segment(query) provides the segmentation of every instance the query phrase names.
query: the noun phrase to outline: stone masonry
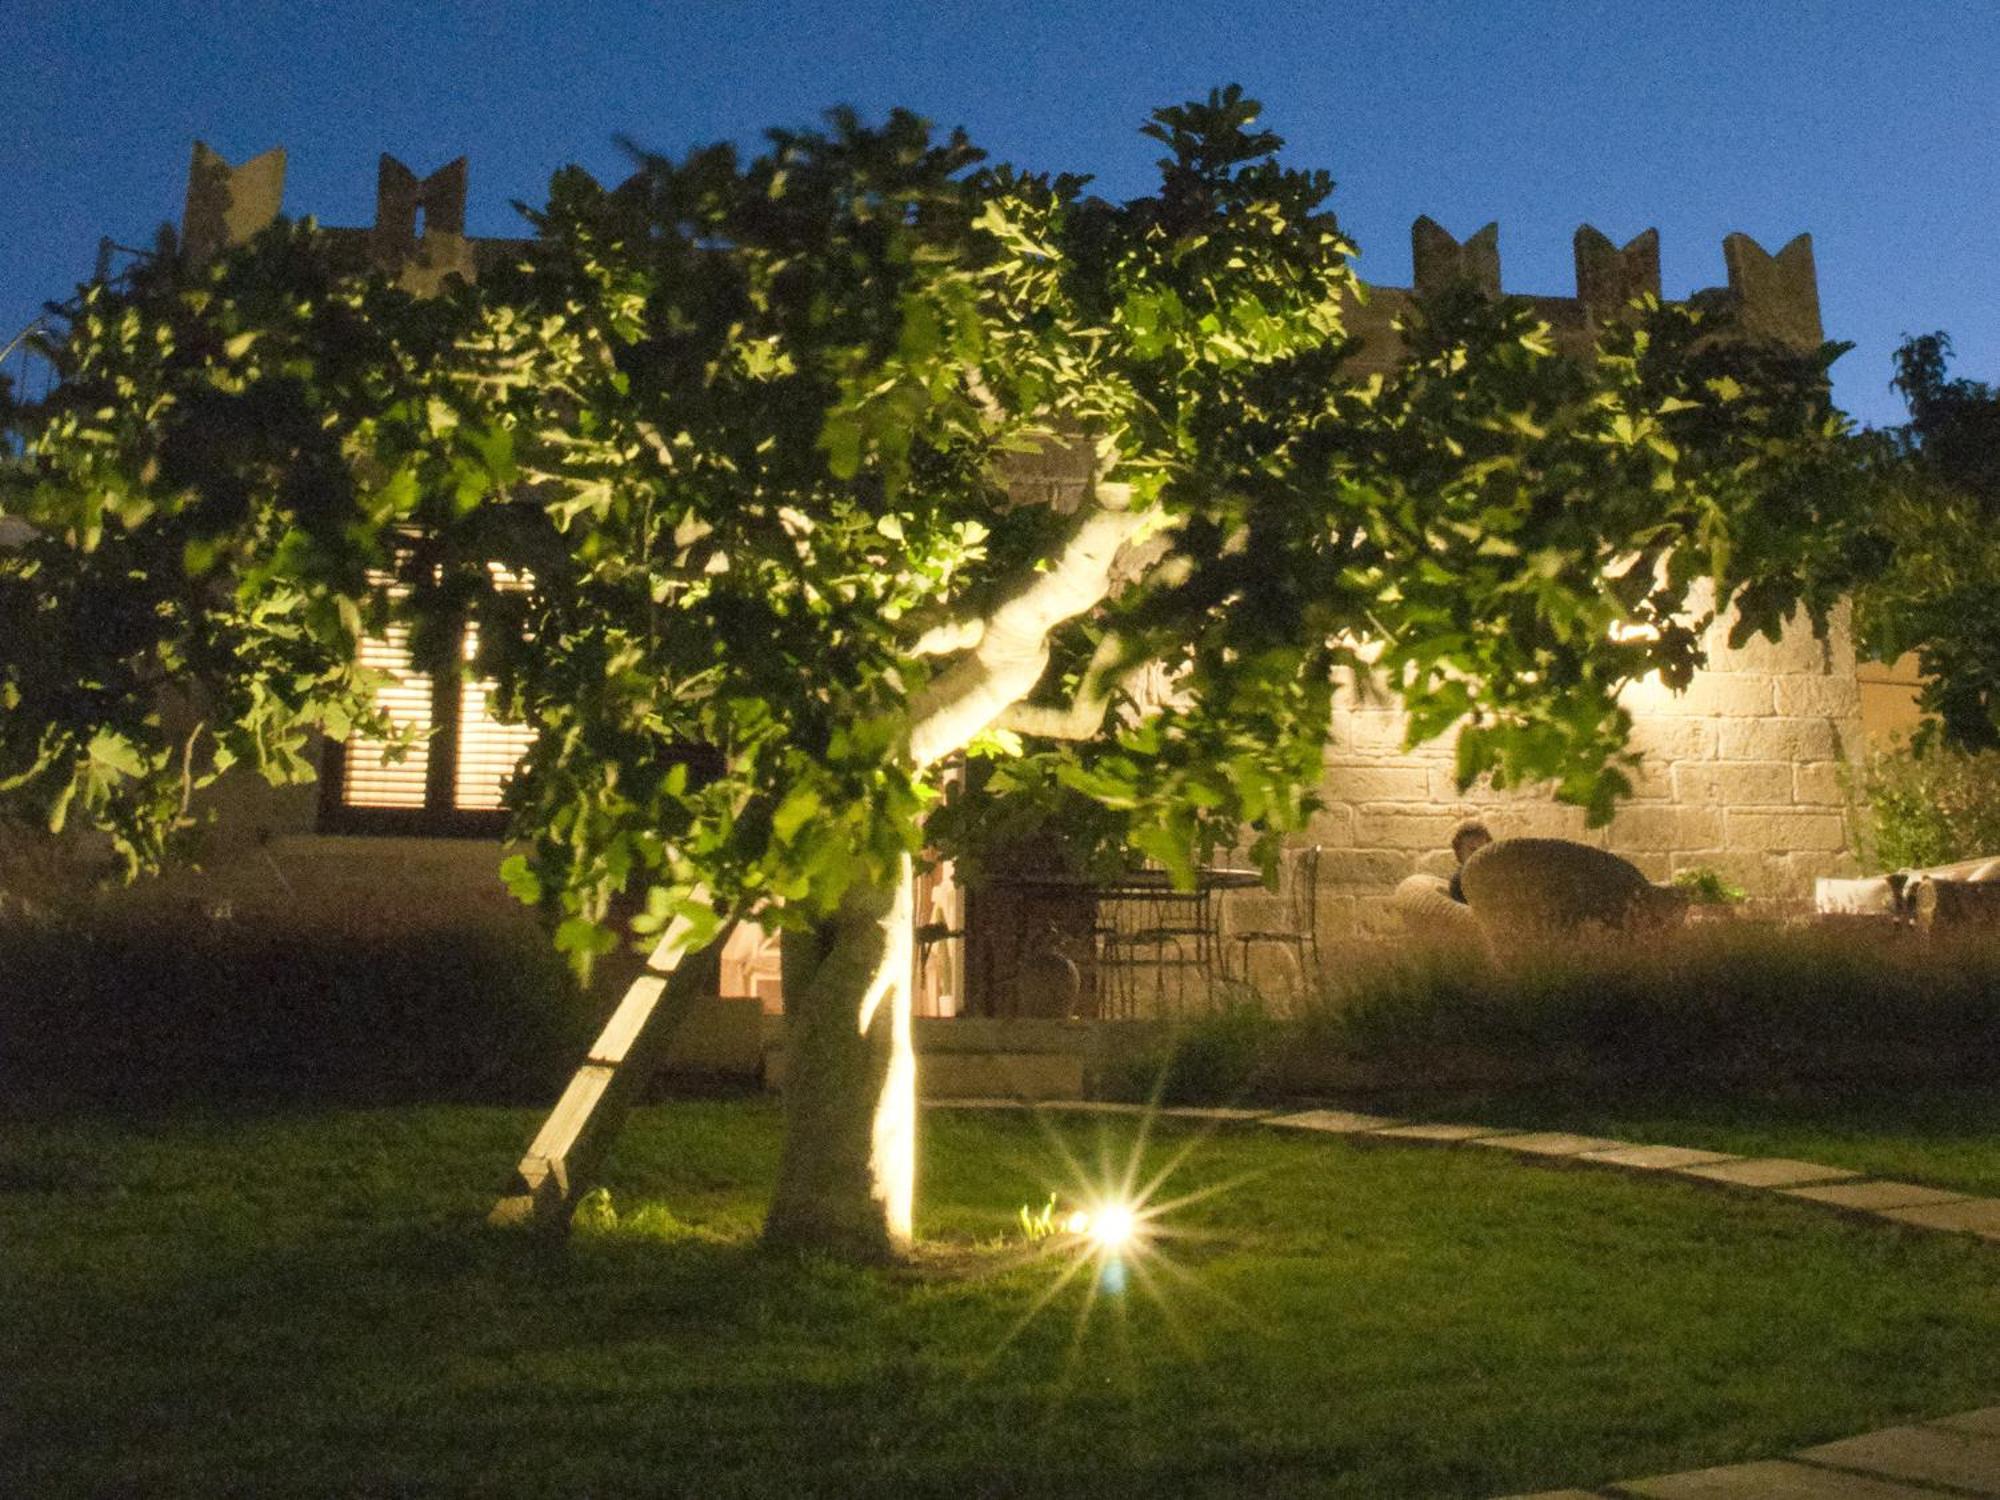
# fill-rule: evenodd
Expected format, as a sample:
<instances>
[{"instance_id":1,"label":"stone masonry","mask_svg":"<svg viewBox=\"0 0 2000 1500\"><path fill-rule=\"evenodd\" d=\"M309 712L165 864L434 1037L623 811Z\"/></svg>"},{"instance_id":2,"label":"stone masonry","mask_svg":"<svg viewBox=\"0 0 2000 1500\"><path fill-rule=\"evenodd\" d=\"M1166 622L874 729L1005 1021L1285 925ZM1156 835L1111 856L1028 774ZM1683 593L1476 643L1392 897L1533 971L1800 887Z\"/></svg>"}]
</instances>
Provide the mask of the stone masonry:
<instances>
[{"instance_id":1,"label":"stone masonry","mask_svg":"<svg viewBox=\"0 0 2000 1500\"><path fill-rule=\"evenodd\" d=\"M1404 714L1390 703L1364 703L1344 689L1325 749L1324 807L1299 842L1321 844L1319 915L1321 938L1384 936L1401 930L1387 900L1397 882L1417 871L1447 876L1455 866L1448 840L1459 820L1478 816L1498 836L1552 836L1579 840L1619 853L1656 881L1693 867L1713 868L1770 907L1805 900L1816 876L1851 873L1843 767L1860 746L1860 695L1845 621L1837 620L1824 642L1799 622L1776 644L1757 638L1738 650L1729 650L1720 624L1709 640L1709 664L1680 695L1651 680L1630 689L1625 703L1636 721L1631 746L1644 757L1634 793L1605 829L1586 830L1582 809L1557 803L1543 789L1456 788L1451 737L1404 750ZM1256 926L1261 918L1255 897L1239 898L1238 923Z\"/></svg>"}]
</instances>

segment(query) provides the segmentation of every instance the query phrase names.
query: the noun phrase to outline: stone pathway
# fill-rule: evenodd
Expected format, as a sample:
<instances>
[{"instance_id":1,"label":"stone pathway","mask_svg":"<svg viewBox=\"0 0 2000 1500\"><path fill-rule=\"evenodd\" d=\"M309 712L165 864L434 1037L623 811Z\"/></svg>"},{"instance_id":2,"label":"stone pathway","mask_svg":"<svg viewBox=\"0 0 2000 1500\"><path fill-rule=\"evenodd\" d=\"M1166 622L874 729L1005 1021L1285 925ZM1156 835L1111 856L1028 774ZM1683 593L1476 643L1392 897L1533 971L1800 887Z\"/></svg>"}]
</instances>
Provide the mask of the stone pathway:
<instances>
[{"instance_id":1,"label":"stone pathway","mask_svg":"<svg viewBox=\"0 0 2000 1500\"><path fill-rule=\"evenodd\" d=\"M1499 1150L1553 1164L1670 1175L1726 1190L1780 1195L1863 1219L1968 1235L2000 1245L2000 1200L1900 1182L1871 1179L1856 1171L1784 1158L1754 1157L1545 1131L1499 1130L1474 1124L1416 1123L1343 1110L1263 1110L1161 1107L1161 1117L1243 1123L1340 1136L1358 1145L1371 1142ZM1802 1450L1785 1458L1622 1481L1592 1490L1548 1491L1511 1500L1872 1500L1936 1500L1940 1497L2000 1497L2000 1405L1973 1412L1890 1428ZM1143 1105L997 1100L940 1101L931 1107L1037 1109L1107 1113L1141 1113Z\"/></svg>"}]
</instances>

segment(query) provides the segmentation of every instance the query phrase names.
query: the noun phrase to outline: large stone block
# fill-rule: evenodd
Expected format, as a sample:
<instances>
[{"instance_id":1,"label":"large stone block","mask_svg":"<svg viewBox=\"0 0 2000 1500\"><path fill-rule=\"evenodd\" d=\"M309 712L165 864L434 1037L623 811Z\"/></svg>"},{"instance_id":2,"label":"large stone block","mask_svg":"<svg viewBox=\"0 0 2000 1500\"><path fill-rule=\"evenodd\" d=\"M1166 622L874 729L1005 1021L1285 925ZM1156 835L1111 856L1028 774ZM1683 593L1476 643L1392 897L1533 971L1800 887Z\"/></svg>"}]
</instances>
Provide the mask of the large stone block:
<instances>
[{"instance_id":1,"label":"large stone block","mask_svg":"<svg viewBox=\"0 0 2000 1500\"><path fill-rule=\"evenodd\" d=\"M1448 847L1425 852L1415 860L1415 872L1448 880L1458 867L1458 861L1454 852Z\"/></svg>"},{"instance_id":2,"label":"large stone block","mask_svg":"<svg viewBox=\"0 0 2000 1500\"><path fill-rule=\"evenodd\" d=\"M1723 720L1718 725L1718 756L1725 761L1827 761L1842 757L1841 739L1834 724L1825 718L1774 718L1754 720Z\"/></svg>"},{"instance_id":3,"label":"large stone block","mask_svg":"<svg viewBox=\"0 0 2000 1500\"><path fill-rule=\"evenodd\" d=\"M1776 712L1782 716L1819 716L1852 718L1860 713L1860 690L1857 682L1851 676L1814 674L1785 674L1772 679Z\"/></svg>"},{"instance_id":4,"label":"large stone block","mask_svg":"<svg viewBox=\"0 0 2000 1500\"><path fill-rule=\"evenodd\" d=\"M1664 882L1670 878L1672 871L1671 855L1664 852L1650 852L1619 847L1614 842L1613 849L1638 869L1649 881Z\"/></svg>"},{"instance_id":5,"label":"large stone block","mask_svg":"<svg viewBox=\"0 0 2000 1500\"><path fill-rule=\"evenodd\" d=\"M1846 848L1845 822L1838 814L1814 811L1771 812L1730 809L1725 812L1725 842L1729 848L1772 852L1813 851L1835 852Z\"/></svg>"},{"instance_id":6,"label":"large stone block","mask_svg":"<svg viewBox=\"0 0 2000 1500\"><path fill-rule=\"evenodd\" d=\"M1656 698L1657 710L1661 715L1739 717L1761 717L1771 715L1774 707L1773 678L1763 673L1699 672L1684 693L1663 692Z\"/></svg>"},{"instance_id":7,"label":"large stone block","mask_svg":"<svg viewBox=\"0 0 2000 1500\"><path fill-rule=\"evenodd\" d=\"M1783 894L1789 897L1810 896L1819 877L1852 878L1861 874L1860 864L1850 845L1844 844L1842 849L1832 852L1808 850L1795 851L1783 858L1783 871L1779 879Z\"/></svg>"},{"instance_id":8,"label":"large stone block","mask_svg":"<svg viewBox=\"0 0 2000 1500\"><path fill-rule=\"evenodd\" d=\"M1349 847L1355 844L1355 815L1352 807L1336 800L1314 812L1308 822L1305 841L1319 844L1328 849Z\"/></svg>"},{"instance_id":9,"label":"large stone block","mask_svg":"<svg viewBox=\"0 0 2000 1500\"><path fill-rule=\"evenodd\" d=\"M1677 850L1712 847L1723 842L1722 814L1714 808L1626 806L1616 814L1606 831L1606 847L1629 857L1637 853L1668 854Z\"/></svg>"},{"instance_id":10,"label":"large stone block","mask_svg":"<svg viewBox=\"0 0 2000 1500\"><path fill-rule=\"evenodd\" d=\"M1726 641L1733 619L1718 621L1708 636L1709 668L1722 672L1809 673L1826 672L1838 664L1832 638L1822 641L1815 637L1803 614L1795 616L1777 642L1758 634L1733 649Z\"/></svg>"},{"instance_id":11,"label":"large stone block","mask_svg":"<svg viewBox=\"0 0 2000 1500\"><path fill-rule=\"evenodd\" d=\"M1347 719L1348 743L1358 753L1401 754L1407 725L1406 717L1399 712L1376 710L1359 710L1351 714Z\"/></svg>"},{"instance_id":12,"label":"large stone block","mask_svg":"<svg viewBox=\"0 0 2000 1500\"><path fill-rule=\"evenodd\" d=\"M1432 799L1434 772L1424 766L1410 763L1356 762L1345 761L1328 765L1324 786L1329 798L1353 803L1424 802Z\"/></svg>"},{"instance_id":13,"label":"large stone block","mask_svg":"<svg viewBox=\"0 0 2000 1500\"><path fill-rule=\"evenodd\" d=\"M1660 800L1673 800L1676 795L1673 764L1654 757L1642 758L1637 768L1628 768L1627 773L1632 785L1632 798L1637 801Z\"/></svg>"},{"instance_id":14,"label":"large stone block","mask_svg":"<svg viewBox=\"0 0 2000 1500\"><path fill-rule=\"evenodd\" d=\"M1322 855L1319 871L1320 884L1327 886L1358 886L1389 889L1415 870L1415 862L1410 851L1375 849L1342 849L1326 849Z\"/></svg>"},{"instance_id":15,"label":"large stone block","mask_svg":"<svg viewBox=\"0 0 2000 1500\"><path fill-rule=\"evenodd\" d=\"M1319 919L1319 936L1322 944L1350 939L1356 931L1356 897L1352 895L1322 893L1318 899Z\"/></svg>"},{"instance_id":16,"label":"large stone block","mask_svg":"<svg viewBox=\"0 0 2000 1500\"><path fill-rule=\"evenodd\" d=\"M1586 828L1585 809L1567 804L1546 801L1539 803L1515 804L1503 810L1491 810L1484 817L1496 838L1523 837L1544 837L1565 838L1602 845L1602 834Z\"/></svg>"},{"instance_id":17,"label":"large stone block","mask_svg":"<svg viewBox=\"0 0 2000 1500\"><path fill-rule=\"evenodd\" d=\"M1679 800L1688 805L1786 806L1794 802L1794 768L1789 762L1707 762L1677 765L1673 772Z\"/></svg>"},{"instance_id":18,"label":"large stone block","mask_svg":"<svg viewBox=\"0 0 2000 1500\"><path fill-rule=\"evenodd\" d=\"M1634 726L1628 740L1629 748L1649 758L1665 763L1712 759L1716 754L1719 738L1716 722L1702 719L1642 716L1635 716Z\"/></svg>"},{"instance_id":19,"label":"large stone block","mask_svg":"<svg viewBox=\"0 0 2000 1500\"><path fill-rule=\"evenodd\" d=\"M1364 806L1355 813L1355 842L1359 847L1390 849L1423 850L1447 846L1453 829L1461 819L1451 811L1414 810L1406 806Z\"/></svg>"},{"instance_id":20,"label":"large stone block","mask_svg":"<svg viewBox=\"0 0 2000 1500\"><path fill-rule=\"evenodd\" d=\"M1739 885L1752 895L1765 895L1783 882L1784 874L1779 858L1756 851L1719 848L1703 851L1690 851L1676 855L1672 862L1675 873L1690 869L1712 870L1729 882Z\"/></svg>"},{"instance_id":21,"label":"large stone block","mask_svg":"<svg viewBox=\"0 0 2000 1500\"><path fill-rule=\"evenodd\" d=\"M1820 805L1844 809L1848 803L1847 767L1841 762L1814 762L1793 766L1793 801L1803 805Z\"/></svg>"},{"instance_id":22,"label":"large stone block","mask_svg":"<svg viewBox=\"0 0 2000 1500\"><path fill-rule=\"evenodd\" d=\"M1390 892L1378 897L1361 897L1355 903L1353 935L1358 941L1399 940L1407 935L1407 926L1400 912L1392 902Z\"/></svg>"},{"instance_id":23,"label":"large stone block","mask_svg":"<svg viewBox=\"0 0 2000 1500\"><path fill-rule=\"evenodd\" d=\"M1459 789L1455 765L1438 763L1429 769L1429 802L1440 806L1449 805L1467 817L1504 816L1509 808L1545 804L1553 799L1553 784L1546 781L1500 787L1494 786L1488 774L1477 777L1463 792Z\"/></svg>"}]
</instances>

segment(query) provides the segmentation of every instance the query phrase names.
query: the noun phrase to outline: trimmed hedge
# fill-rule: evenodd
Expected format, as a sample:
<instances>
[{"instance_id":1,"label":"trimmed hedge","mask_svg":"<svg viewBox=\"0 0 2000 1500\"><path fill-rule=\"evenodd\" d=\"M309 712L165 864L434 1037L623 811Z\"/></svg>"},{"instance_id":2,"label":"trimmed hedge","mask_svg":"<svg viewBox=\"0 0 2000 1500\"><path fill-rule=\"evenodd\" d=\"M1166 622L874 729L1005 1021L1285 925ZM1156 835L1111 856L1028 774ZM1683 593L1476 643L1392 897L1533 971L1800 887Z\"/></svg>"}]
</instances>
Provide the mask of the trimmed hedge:
<instances>
[{"instance_id":1,"label":"trimmed hedge","mask_svg":"<svg viewBox=\"0 0 2000 1500\"><path fill-rule=\"evenodd\" d=\"M1462 950L1409 951L1347 961L1340 978L1282 1016L1252 998L1177 1028L1168 1043L1128 1069L1119 1092L1142 1096L1164 1076L1164 1096L1175 1102L1215 1102L1315 1092L1488 1084L1572 1083L1593 1087L1765 1087L1834 1081L1990 1083L2000 1078L2000 937L1923 940L1903 929L1855 932L1719 921L1637 940L1612 936L1553 944L1500 959Z\"/></svg>"},{"instance_id":2,"label":"trimmed hedge","mask_svg":"<svg viewBox=\"0 0 2000 1500\"><path fill-rule=\"evenodd\" d=\"M105 906L78 917L0 922L0 1090L7 1099L143 1106L181 1102L546 1102L559 1087L591 1035L596 1010L543 938L530 927L516 932L391 926L344 932L213 918L193 904L186 909Z\"/></svg>"}]
</instances>

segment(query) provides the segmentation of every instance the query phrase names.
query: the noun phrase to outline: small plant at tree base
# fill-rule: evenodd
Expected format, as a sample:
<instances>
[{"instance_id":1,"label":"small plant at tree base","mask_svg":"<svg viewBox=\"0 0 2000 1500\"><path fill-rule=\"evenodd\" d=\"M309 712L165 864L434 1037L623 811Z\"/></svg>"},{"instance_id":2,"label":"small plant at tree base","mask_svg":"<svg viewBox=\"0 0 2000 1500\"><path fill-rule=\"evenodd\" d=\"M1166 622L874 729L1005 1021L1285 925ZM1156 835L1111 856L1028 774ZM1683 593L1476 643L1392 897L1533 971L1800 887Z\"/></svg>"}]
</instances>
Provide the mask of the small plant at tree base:
<instances>
[{"instance_id":1,"label":"small plant at tree base","mask_svg":"<svg viewBox=\"0 0 2000 1500\"><path fill-rule=\"evenodd\" d=\"M619 1216L608 1188L600 1186L587 1192L577 1201L571 1217L572 1228L588 1232L603 1232L618 1228Z\"/></svg>"},{"instance_id":2,"label":"small plant at tree base","mask_svg":"<svg viewBox=\"0 0 2000 1500\"><path fill-rule=\"evenodd\" d=\"M1680 870L1673 876L1672 883L1675 888L1687 895L1691 903L1702 905L1732 905L1744 902L1749 898L1744 888L1729 881L1718 871L1710 867L1698 866Z\"/></svg>"},{"instance_id":3,"label":"small plant at tree base","mask_svg":"<svg viewBox=\"0 0 2000 1500\"><path fill-rule=\"evenodd\" d=\"M1020 1207L1018 1215L1023 1235L1031 1243L1038 1243L1053 1237L1063 1229L1058 1216L1058 1196L1052 1192L1047 1202L1040 1210L1031 1210L1026 1204Z\"/></svg>"}]
</instances>

